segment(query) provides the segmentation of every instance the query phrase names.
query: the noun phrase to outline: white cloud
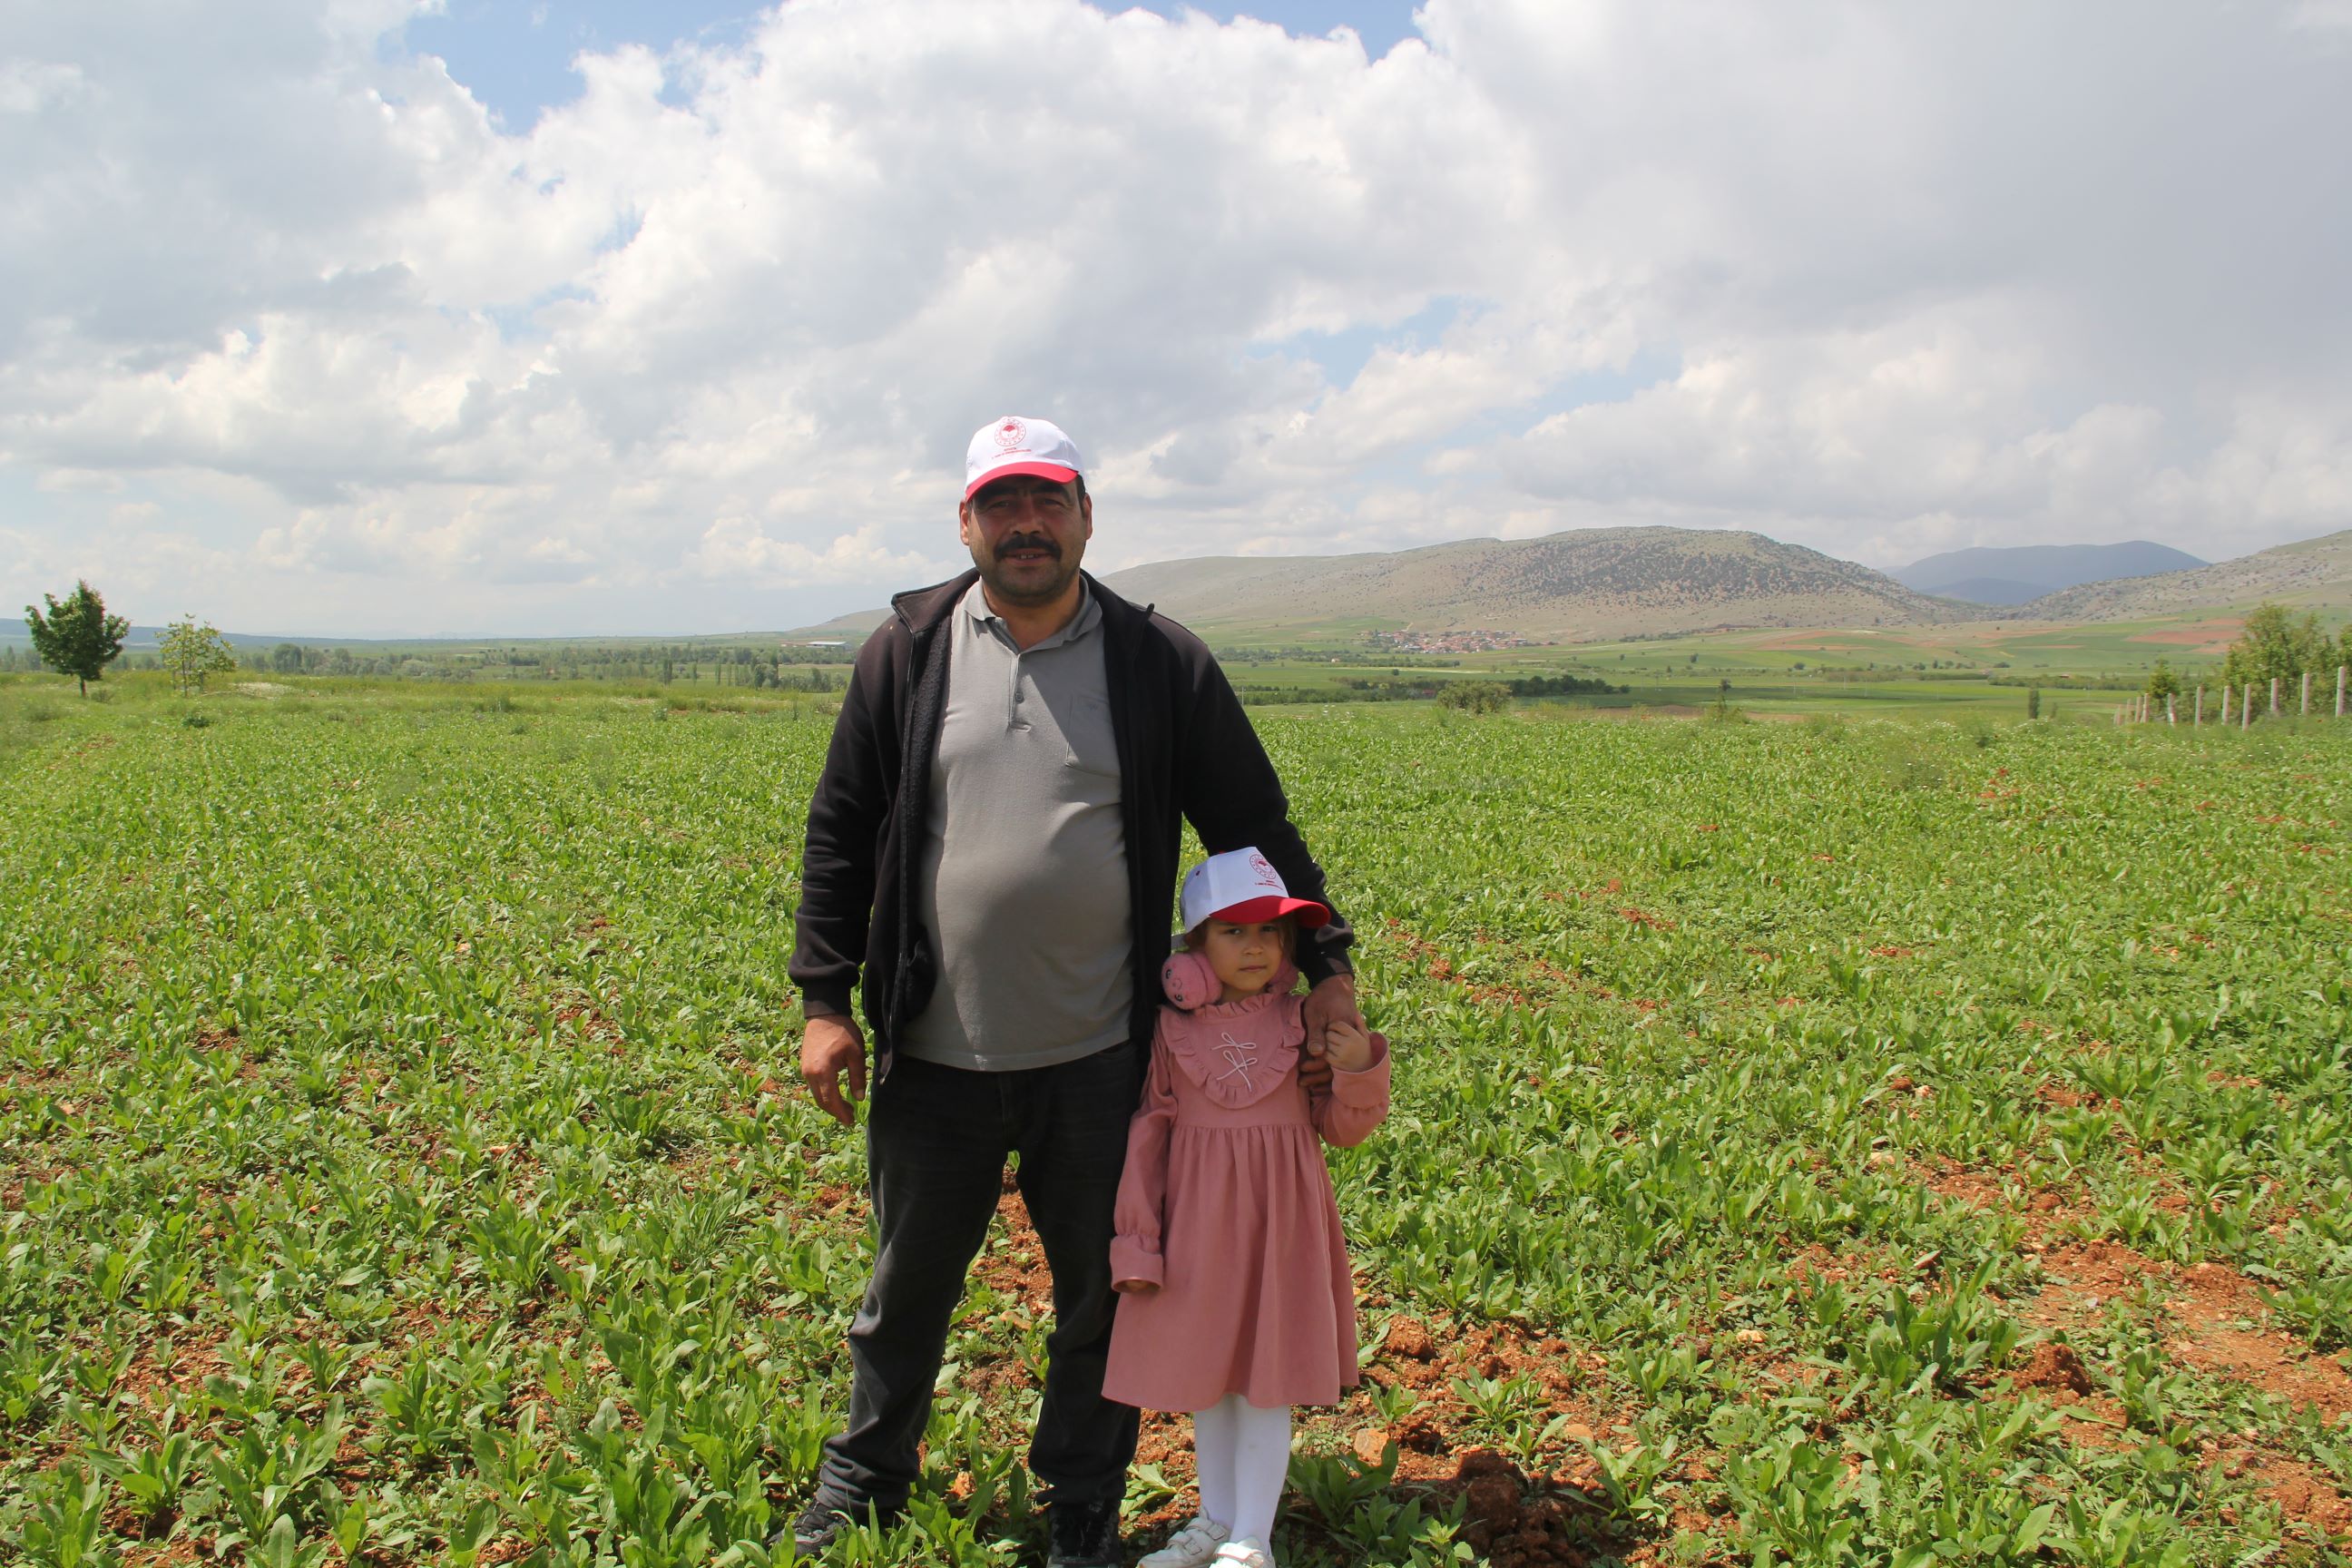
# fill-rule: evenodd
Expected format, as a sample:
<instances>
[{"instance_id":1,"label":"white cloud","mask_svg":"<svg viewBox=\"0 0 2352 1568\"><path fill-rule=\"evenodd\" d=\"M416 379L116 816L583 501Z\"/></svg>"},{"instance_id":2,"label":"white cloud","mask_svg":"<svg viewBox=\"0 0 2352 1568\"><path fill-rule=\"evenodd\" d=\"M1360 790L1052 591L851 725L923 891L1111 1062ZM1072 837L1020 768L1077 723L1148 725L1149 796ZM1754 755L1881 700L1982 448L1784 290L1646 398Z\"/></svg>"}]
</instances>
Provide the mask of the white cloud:
<instances>
[{"instance_id":1,"label":"white cloud","mask_svg":"<svg viewBox=\"0 0 2352 1568\"><path fill-rule=\"evenodd\" d=\"M81 70L73 64L15 58L0 60L0 114L31 115L79 96L86 87Z\"/></svg>"},{"instance_id":2,"label":"white cloud","mask_svg":"<svg viewBox=\"0 0 2352 1568\"><path fill-rule=\"evenodd\" d=\"M2352 34L2352 0L2299 0L2288 7L2285 24L2290 29L2326 34Z\"/></svg>"},{"instance_id":3,"label":"white cloud","mask_svg":"<svg viewBox=\"0 0 2352 1568\"><path fill-rule=\"evenodd\" d=\"M941 557L887 550L880 542L878 530L871 526L835 537L819 549L794 540L773 538L757 520L731 515L713 521L682 563L688 575L714 581L741 581L764 589L808 584L856 584L935 577L950 572L954 563Z\"/></svg>"},{"instance_id":4,"label":"white cloud","mask_svg":"<svg viewBox=\"0 0 2352 1568\"><path fill-rule=\"evenodd\" d=\"M214 9L43 7L10 16L0 72L0 486L14 486L9 582L133 539L105 509L132 496L139 549L175 563L166 584L219 623L359 631L782 625L858 605L954 563L950 510L968 431L1007 409L1061 418L1094 460L1103 566L1184 553L1353 550L1626 520L1748 526L1884 562L1958 543L2157 535L2212 556L2352 523L2352 318L2339 300L2352 240L2352 62L2317 0L2215 12L2103 5L1948 12L1821 5L1692 14L1622 1L1429 0L1419 44L1368 62L1358 42L1044 0L793 0L730 43L582 55L582 94L509 135L436 60L401 50L410 0L243 0Z\"/></svg>"}]
</instances>

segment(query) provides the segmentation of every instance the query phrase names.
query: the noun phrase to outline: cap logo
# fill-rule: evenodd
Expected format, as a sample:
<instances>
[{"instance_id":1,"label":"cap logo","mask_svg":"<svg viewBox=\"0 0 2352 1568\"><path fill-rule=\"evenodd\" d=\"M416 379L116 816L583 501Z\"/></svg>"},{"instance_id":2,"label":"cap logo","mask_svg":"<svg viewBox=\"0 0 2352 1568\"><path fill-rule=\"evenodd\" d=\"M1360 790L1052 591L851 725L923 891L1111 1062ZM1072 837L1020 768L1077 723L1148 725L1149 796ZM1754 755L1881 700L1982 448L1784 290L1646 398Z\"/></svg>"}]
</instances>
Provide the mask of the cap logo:
<instances>
[{"instance_id":1,"label":"cap logo","mask_svg":"<svg viewBox=\"0 0 2352 1568\"><path fill-rule=\"evenodd\" d=\"M1008 417L996 427L994 434L995 442L1002 450L1009 451L1026 449L1028 433L1024 423L1016 417Z\"/></svg>"},{"instance_id":2,"label":"cap logo","mask_svg":"<svg viewBox=\"0 0 2352 1568\"><path fill-rule=\"evenodd\" d=\"M1283 886L1276 870L1262 854L1253 850L1248 864L1252 871L1255 873L1261 885L1278 888Z\"/></svg>"}]
</instances>

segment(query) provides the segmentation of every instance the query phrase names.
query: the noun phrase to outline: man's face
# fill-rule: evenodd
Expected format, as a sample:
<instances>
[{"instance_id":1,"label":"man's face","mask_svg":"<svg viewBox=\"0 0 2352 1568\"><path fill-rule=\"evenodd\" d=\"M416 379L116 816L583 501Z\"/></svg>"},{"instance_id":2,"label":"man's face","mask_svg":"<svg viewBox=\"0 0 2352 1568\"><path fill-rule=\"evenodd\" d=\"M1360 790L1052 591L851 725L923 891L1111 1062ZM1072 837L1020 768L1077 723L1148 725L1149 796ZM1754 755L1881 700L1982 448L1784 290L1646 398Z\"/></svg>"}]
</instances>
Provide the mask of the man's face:
<instances>
[{"instance_id":1,"label":"man's face","mask_svg":"<svg viewBox=\"0 0 2352 1568\"><path fill-rule=\"evenodd\" d=\"M1091 499L1081 496L1076 483L1060 484L1035 476L1013 475L985 484L960 507L960 534L994 601L1003 605L1041 607L1058 601L1076 581L1091 526Z\"/></svg>"}]
</instances>

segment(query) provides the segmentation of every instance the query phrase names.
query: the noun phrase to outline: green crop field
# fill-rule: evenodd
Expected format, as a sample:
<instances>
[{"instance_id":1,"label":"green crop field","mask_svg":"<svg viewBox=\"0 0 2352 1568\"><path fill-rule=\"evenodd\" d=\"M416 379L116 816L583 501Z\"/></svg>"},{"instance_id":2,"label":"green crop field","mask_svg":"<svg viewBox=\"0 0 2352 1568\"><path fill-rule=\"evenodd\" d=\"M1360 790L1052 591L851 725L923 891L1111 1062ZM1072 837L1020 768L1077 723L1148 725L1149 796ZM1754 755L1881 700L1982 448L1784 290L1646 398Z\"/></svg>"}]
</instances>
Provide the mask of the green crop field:
<instances>
[{"instance_id":1,"label":"green crop field","mask_svg":"<svg viewBox=\"0 0 2352 1568\"><path fill-rule=\"evenodd\" d=\"M2246 731L1880 721L1576 723L1544 707L1475 719L1406 704L1265 709L1257 720L1360 940L1366 1006L1396 1044L1396 1111L1370 1144L1332 1159L1363 1282L1368 1384L1303 1427L1280 1542L1287 1563L2285 1564L2343 1561L2352 1536L2352 726L2266 722ZM846 1396L842 1340L866 1264L859 1145L793 1091L788 955L802 814L826 734L819 699L682 707L646 695L319 687L177 702L134 686L106 703L0 685L0 1560L45 1563L761 1564ZM919 1504L896 1531L846 1542L837 1561L971 1564L1034 1562L1043 1533L1019 1460L1046 1326L1036 1247L1011 1199L950 1345ZM1181 1512L1182 1426L1154 1417L1129 1497L1138 1542Z\"/></svg>"},{"instance_id":2,"label":"green crop field","mask_svg":"<svg viewBox=\"0 0 2352 1568\"><path fill-rule=\"evenodd\" d=\"M1691 713L1720 700L1755 717L1790 718L1825 713L2009 722L2027 716L2029 689L2042 690L2042 715L2076 722L2109 722L2117 705L2145 687L2161 660L2180 684L2187 723L2197 684L2216 682L2223 654L2242 627L2242 613L2197 614L2137 622L2057 626L2044 622L1795 630L1754 629L1650 637L1621 641L1529 646L1443 656L1408 655L1388 662L1359 635L1321 628L1286 649L1219 647L1234 681L1253 703L1361 700L1349 686L1400 680L1442 688L1454 682L1566 676L1611 683L1615 692L1538 700L1577 710ZM2333 681L2324 674L2315 684L2314 712L2333 716Z\"/></svg>"}]
</instances>

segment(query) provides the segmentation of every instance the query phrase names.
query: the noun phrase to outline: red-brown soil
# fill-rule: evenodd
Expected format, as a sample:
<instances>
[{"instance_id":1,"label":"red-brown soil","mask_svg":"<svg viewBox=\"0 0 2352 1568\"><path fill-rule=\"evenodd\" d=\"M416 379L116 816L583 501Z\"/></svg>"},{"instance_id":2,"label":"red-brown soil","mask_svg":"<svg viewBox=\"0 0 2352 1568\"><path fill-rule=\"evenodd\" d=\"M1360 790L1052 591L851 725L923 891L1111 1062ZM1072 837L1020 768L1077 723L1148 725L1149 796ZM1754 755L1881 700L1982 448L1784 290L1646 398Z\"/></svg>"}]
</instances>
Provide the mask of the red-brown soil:
<instances>
[{"instance_id":1,"label":"red-brown soil","mask_svg":"<svg viewBox=\"0 0 2352 1568\"><path fill-rule=\"evenodd\" d=\"M2252 1281L2235 1270L2211 1261L2168 1271L2177 1331L2166 1347L2179 1360L2211 1374L2253 1384L2276 1397L2315 1408L2332 1425L2352 1416L2352 1378L2335 1359L2314 1352L2303 1340L2273 1326L2273 1315Z\"/></svg>"},{"instance_id":2,"label":"red-brown soil","mask_svg":"<svg viewBox=\"0 0 2352 1568\"><path fill-rule=\"evenodd\" d=\"M2250 1479L2263 1497L2279 1506L2287 1519L2305 1526L2339 1545L2352 1545L2352 1501L2312 1467L2297 1459L2234 1448L2223 1460L2224 1473Z\"/></svg>"},{"instance_id":3,"label":"red-brown soil","mask_svg":"<svg viewBox=\"0 0 2352 1568\"><path fill-rule=\"evenodd\" d=\"M2218 654L2223 652L2244 626L2242 619L2225 618L2195 623L2178 628L2136 634L2125 639L2131 642L2199 648Z\"/></svg>"},{"instance_id":4,"label":"red-brown soil","mask_svg":"<svg viewBox=\"0 0 2352 1568\"><path fill-rule=\"evenodd\" d=\"M2352 1373L2278 1325L2254 1282L2234 1268L2209 1260L2184 1267L2159 1262L2110 1238L2074 1239L2059 1233L2071 1216L2060 1194L2044 1189L2029 1199L2027 1251L2039 1254L2045 1281L2036 1294L2013 1305L2021 1321L2056 1335L2091 1324L2115 1301L2151 1289L2163 1298L2164 1350L2182 1366L2257 1388L2277 1399L2313 1410L2332 1426L2352 1420ZM2291 1521L2329 1541L2352 1541L2352 1504L2328 1479L2301 1460L2267 1447L2251 1432L2210 1434L2199 1444L2201 1458L2232 1479L2245 1479ZM2071 1343L2053 1338L2036 1345L2026 1366L2009 1375L2015 1387L2032 1390L2058 1407L2067 1439L2085 1447L2132 1447L2120 1402L2104 1393ZM1999 1173L1949 1170L1927 1178L1933 1191L1979 1208L2007 1200Z\"/></svg>"}]
</instances>

